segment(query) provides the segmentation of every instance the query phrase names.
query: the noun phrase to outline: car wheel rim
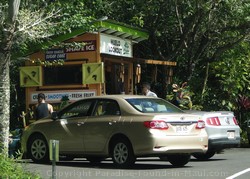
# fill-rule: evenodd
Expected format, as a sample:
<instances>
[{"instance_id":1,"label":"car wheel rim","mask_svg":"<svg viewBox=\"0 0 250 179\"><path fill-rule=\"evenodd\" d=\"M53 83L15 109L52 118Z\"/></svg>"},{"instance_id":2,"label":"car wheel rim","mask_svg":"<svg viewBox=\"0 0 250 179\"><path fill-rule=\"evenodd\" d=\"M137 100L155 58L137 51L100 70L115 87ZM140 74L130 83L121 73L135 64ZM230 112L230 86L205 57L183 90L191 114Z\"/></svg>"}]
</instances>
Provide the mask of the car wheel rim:
<instances>
[{"instance_id":1,"label":"car wheel rim","mask_svg":"<svg viewBox=\"0 0 250 179\"><path fill-rule=\"evenodd\" d=\"M122 164L126 162L128 157L128 149L126 145L122 143L118 143L114 148L114 152L113 156L116 162L120 164Z\"/></svg>"},{"instance_id":2,"label":"car wheel rim","mask_svg":"<svg viewBox=\"0 0 250 179\"><path fill-rule=\"evenodd\" d=\"M31 152L32 156L36 159L41 159L45 156L46 152L46 145L44 141L39 139L35 140L32 144L31 148Z\"/></svg>"}]
</instances>

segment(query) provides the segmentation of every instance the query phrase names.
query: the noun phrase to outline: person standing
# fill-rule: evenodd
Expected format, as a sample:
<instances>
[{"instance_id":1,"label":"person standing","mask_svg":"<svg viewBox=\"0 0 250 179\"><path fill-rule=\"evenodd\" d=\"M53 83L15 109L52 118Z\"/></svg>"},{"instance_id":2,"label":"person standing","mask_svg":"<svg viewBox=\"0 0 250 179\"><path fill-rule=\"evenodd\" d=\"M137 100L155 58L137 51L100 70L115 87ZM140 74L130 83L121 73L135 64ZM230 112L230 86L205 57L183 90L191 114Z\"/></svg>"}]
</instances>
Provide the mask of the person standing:
<instances>
[{"instance_id":1,"label":"person standing","mask_svg":"<svg viewBox=\"0 0 250 179\"><path fill-rule=\"evenodd\" d=\"M157 96L154 92L150 91L151 87L150 84L146 83L145 82L142 86L142 91L143 95L148 96L150 96L157 97Z\"/></svg>"},{"instance_id":2,"label":"person standing","mask_svg":"<svg viewBox=\"0 0 250 179\"><path fill-rule=\"evenodd\" d=\"M49 113L50 115L53 111L53 107L52 105L45 102L45 95L43 93L39 93L38 96L38 104L36 105L35 114L36 120L49 116Z\"/></svg>"}]
</instances>

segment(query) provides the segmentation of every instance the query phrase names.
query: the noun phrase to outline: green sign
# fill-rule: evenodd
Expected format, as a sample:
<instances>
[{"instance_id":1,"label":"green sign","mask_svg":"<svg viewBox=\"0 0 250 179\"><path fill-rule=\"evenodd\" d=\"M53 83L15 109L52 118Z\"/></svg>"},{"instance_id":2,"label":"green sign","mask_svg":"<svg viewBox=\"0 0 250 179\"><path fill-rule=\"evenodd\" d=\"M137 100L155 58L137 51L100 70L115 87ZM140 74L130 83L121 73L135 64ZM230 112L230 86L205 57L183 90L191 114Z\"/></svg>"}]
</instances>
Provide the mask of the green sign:
<instances>
[{"instance_id":1,"label":"green sign","mask_svg":"<svg viewBox=\"0 0 250 179\"><path fill-rule=\"evenodd\" d=\"M20 67L20 86L23 87L29 87L38 86L42 86L42 67L40 66L28 66L26 67Z\"/></svg>"},{"instance_id":2,"label":"green sign","mask_svg":"<svg viewBox=\"0 0 250 179\"><path fill-rule=\"evenodd\" d=\"M99 63L87 63L82 65L83 76L82 80L83 78L83 84L93 84L104 83L104 66L103 62Z\"/></svg>"}]
</instances>

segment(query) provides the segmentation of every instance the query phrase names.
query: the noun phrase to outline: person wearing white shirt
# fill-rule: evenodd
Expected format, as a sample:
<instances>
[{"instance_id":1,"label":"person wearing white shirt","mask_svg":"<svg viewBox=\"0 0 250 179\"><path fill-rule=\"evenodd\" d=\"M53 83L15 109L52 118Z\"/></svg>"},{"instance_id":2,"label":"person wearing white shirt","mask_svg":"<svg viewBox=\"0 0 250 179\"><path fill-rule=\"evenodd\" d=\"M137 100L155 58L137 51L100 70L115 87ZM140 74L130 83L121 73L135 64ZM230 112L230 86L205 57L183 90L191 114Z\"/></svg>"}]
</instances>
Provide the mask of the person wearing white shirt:
<instances>
[{"instance_id":1,"label":"person wearing white shirt","mask_svg":"<svg viewBox=\"0 0 250 179\"><path fill-rule=\"evenodd\" d=\"M145 83L142 85L142 91L143 95L148 96L150 96L157 97L157 96L154 92L150 91L151 86L149 85L151 84Z\"/></svg>"}]
</instances>

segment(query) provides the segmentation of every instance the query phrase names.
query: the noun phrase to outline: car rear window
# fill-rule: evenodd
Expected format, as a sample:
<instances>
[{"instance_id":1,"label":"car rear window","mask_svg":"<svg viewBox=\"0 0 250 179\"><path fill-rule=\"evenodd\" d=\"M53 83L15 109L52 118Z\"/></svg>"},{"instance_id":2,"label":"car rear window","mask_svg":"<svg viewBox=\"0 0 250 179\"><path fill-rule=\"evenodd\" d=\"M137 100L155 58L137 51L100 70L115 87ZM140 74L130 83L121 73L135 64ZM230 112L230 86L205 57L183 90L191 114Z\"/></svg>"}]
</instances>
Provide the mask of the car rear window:
<instances>
[{"instance_id":1,"label":"car rear window","mask_svg":"<svg viewBox=\"0 0 250 179\"><path fill-rule=\"evenodd\" d=\"M137 110L143 113L184 113L183 111L169 102L165 100L157 98L129 98L131 99L126 99L127 102Z\"/></svg>"}]
</instances>

